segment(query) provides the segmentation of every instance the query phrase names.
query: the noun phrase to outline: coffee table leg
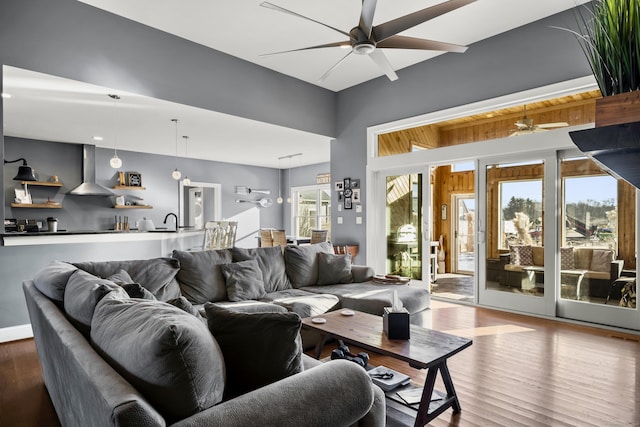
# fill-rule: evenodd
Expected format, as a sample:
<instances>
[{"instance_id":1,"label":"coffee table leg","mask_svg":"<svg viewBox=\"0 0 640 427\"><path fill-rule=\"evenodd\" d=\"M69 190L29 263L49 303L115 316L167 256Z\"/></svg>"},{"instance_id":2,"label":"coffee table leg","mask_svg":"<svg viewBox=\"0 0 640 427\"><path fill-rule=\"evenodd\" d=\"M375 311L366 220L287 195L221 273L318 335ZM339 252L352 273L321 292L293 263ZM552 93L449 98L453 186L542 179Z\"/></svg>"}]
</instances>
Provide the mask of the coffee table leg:
<instances>
[{"instance_id":1,"label":"coffee table leg","mask_svg":"<svg viewBox=\"0 0 640 427\"><path fill-rule=\"evenodd\" d=\"M320 338L315 347L315 359L319 360L325 343L327 342L329 335L330 334L321 334Z\"/></svg>"},{"instance_id":2,"label":"coffee table leg","mask_svg":"<svg viewBox=\"0 0 640 427\"><path fill-rule=\"evenodd\" d=\"M451 406L455 415L461 411L461 407L445 360L441 363L434 367L429 368L415 422L413 427L422 427L442 413ZM440 372L444 383L447 395L435 408L430 414L429 410L433 394L436 378L438 371Z\"/></svg>"}]
</instances>

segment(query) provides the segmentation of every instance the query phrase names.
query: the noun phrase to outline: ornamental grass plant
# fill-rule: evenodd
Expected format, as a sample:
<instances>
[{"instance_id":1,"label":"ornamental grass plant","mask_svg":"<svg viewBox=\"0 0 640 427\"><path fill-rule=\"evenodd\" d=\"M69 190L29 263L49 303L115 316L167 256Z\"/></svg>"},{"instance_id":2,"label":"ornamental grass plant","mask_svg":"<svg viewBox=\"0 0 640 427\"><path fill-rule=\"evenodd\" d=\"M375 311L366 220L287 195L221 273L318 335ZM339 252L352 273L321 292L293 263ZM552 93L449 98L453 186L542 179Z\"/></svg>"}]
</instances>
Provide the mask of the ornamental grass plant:
<instances>
[{"instance_id":1,"label":"ornamental grass plant","mask_svg":"<svg viewBox=\"0 0 640 427\"><path fill-rule=\"evenodd\" d=\"M583 6L577 13L578 31L568 30L575 35L587 59L601 91L604 97L632 91L640 90L640 0L594 0L590 6Z\"/></svg>"}]
</instances>

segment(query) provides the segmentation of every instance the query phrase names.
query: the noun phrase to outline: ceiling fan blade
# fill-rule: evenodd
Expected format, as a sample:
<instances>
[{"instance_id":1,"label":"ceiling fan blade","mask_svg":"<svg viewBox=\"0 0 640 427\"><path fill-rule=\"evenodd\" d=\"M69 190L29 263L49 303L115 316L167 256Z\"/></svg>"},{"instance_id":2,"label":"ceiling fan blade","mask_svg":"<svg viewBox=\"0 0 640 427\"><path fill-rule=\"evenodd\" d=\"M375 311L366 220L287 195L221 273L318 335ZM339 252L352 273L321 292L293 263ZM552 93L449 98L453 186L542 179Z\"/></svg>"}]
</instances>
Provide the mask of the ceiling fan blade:
<instances>
[{"instance_id":1,"label":"ceiling fan blade","mask_svg":"<svg viewBox=\"0 0 640 427\"><path fill-rule=\"evenodd\" d=\"M556 122L554 123L546 123L537 125L537 127L542 128L555 128L566 127L570 125L566 122Z\"/></svg>"},{"instance_id":2,"label":"ceiling fan blade","mask_svg":"<svg viewBox=\"0 0 640 427\"><path fill-rule=\"evenodd\" d=\"M316 49L334 47L350 47L350 42L346 41L344 42L338 42L325 44L302 48L283 51L262 54L259 56L267 56L280 54L285 53Z\"/></svg>"},{"instance_id":3,"label":"ceiling fan blade","mask_svg":"<svg viewBox=\"0 0 640 427\"><path fill-rule=\"evenodd\" d=\"M373 21L376 8L377 0L362 0L362 7L360 19L359 24L360 29L363 31L367 38L369 38L371 34L373 26Z\"/></svg>"},{"instance_id":4,"label":"ceiling fan blade","mask_svg":"<svg viewBox=\"0 0 640 427\"><path fill-rule=\"evenodd\" d=\"M425 50L444 51L449 52L462 53L469 49L465 46L430 40L396 35L388 38L381 42L377 43L376 47L379 48L414 49Z\"/></svg>"},{"instance_id":5,"label":"ceiling fan blade","mask_svg":"<svg viewBox=\"0 0 640 427\"><path fill-rule=\"evenodd\" d=\"M445 2L398 18L376 26L373 29L373 34L376 41L380 42L390 37L424 22L469 4L477 0L450 0Z\"/></svg>"},{"instance_id":6,"label":"ceiling fan blade","mask_svg":"<svg viewBox=\"0 0 640 427\"><path fill-rule=\"evenodd\" d=\"M260 6L273 10L285 13L316 23L331 29L340 33L346 36L350 39L353 37L348 33L324 23L302 15L292 11L268 2L262 2Z\"/></svg>"},{"instance_id":7,"label":"ceiling fan blade","mask_svg":"<svg viewBox=\"0 0 640 427\"><path fill-rule=\"evenodd\" d=\"M351 50L335 64L326 72L318 79L318 82L324 82L331 72L333 72L347 57L352 54Z\"/></svg>"},{"instance_id":8,"label":"ceiling fan blade","mask_svg":"<svg viewBox=\"0 0 640 427\"><path fill-rule=\"evenodd\" d=\"M398 79L398 77L387 58L381 50L376 49L368 55L368 56L377 64L392 82Z\"/></svg>"}]
</instances>

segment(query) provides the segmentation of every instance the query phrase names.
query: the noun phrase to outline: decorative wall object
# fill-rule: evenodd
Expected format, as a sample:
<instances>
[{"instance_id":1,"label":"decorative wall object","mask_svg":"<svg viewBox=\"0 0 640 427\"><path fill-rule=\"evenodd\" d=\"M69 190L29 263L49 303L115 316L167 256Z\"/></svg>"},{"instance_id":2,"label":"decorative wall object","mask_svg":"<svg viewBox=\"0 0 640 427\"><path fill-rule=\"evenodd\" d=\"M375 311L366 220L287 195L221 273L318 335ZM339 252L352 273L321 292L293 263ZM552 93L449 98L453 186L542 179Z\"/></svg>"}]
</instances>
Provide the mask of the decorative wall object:
<instances>
[{"instance_id":1,"label":"decorative wall object","mask_svg":"<svg viewBox=\"0 0 640 427\"><path fill-rule=\"evenodd\" d=\"M334 183L334 188L338 193L338 201L341 202L344 209L352 209L354 204L359 205L361 201L360 186L360 179L354 179L347 177L340 181Z\"/></svg>"}]
</instances>

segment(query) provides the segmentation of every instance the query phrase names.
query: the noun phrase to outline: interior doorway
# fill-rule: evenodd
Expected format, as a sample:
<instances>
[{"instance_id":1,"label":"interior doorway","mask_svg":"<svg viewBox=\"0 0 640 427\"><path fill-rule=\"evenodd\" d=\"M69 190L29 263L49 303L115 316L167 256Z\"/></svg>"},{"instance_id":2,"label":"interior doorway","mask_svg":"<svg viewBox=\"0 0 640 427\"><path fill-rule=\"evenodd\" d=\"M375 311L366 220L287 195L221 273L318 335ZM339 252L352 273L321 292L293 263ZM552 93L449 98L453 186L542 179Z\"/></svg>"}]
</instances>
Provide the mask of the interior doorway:
<instances>
[{"instance_id":1,"label":"interior doorway","mask_svg":"<svg viewBox=\"0 0 640 427\"><path fill-rule=\"evenodd\" d=\"M475 237L474 233L475 223L475 194L456 194L452 196L452 205L454 209L454 217L452 233L454 238L453 243L451 264L453 273L473 275L475 270Z\"/></svg>"}]
</instances>

